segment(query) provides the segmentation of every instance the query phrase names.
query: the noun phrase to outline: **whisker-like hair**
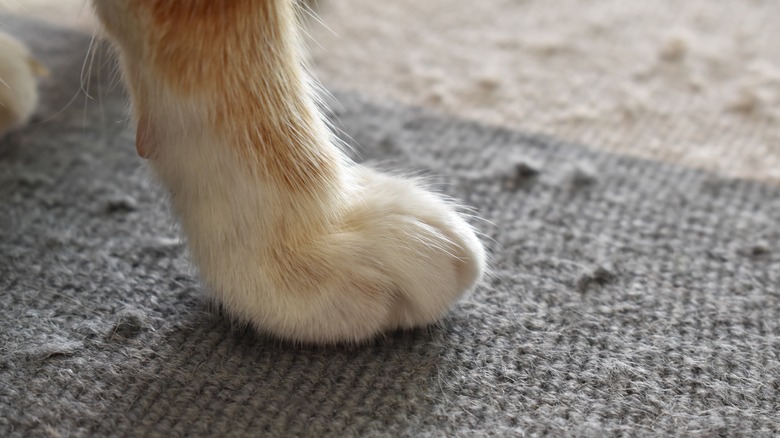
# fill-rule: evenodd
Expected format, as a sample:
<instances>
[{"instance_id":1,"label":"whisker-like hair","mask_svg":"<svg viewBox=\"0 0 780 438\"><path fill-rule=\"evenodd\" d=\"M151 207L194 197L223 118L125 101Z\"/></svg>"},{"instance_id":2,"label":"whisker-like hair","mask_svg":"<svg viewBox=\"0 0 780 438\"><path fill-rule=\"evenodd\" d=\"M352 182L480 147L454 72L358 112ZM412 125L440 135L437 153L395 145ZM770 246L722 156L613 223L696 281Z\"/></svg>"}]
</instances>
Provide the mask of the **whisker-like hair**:
<instances>
[{"instance_id":1,"label":"whisker-like hair","mask_svg":"<svg viewBox=\"0 0 780 438\"><path fill-rule=\"evenodd\" d=\"M10 0L16 5L14 6L9 6L9 1L7 0L3 0L2 3L3 3L10 9L11 9L16 6L20 10L26 13L29 12L29 9L25 7L22 3L17 0Z\"/></svg>"},{"instance_id":2,"label":"whisker-like hair","mask_svg":"<svg viewBox=\"0 0 780 438\"><path fill-rule=\"evenodd\" d=\"M324 22L313 8L307 2L303 1L296 2L298 10L304 13L299 15L304 15L315 21L316 23L320 25L326 30L336 36L340 36ZM304 32L307 37L311 37L308 33L304 31Z\"/></svg>"},{"instance_id":3,"label":"whisker-like hair","mask_svg":"<svg viewBox=\"0 0 780 438\"><path fill-rule=\"evenodd\" d=\"M111 58L109 58L110 66L111 77L109 78L109 82L107 92L110 93L118 87L124 86L122 80L123 80L121 71L119 68L117 63Z\"/></svg>"},{"instance_id":4,"label":"whisker-like hair","mask_svg":"<svg viewBox=\"0 0 780 438\"><path fill-rule=\"evenodd\" d=\"M95 54L95 47L97 36L94 32L90 39L90 41L80 74L80 89L88 99L92 99L88 91Z\"/></svg>"},{"instance_id":5,"label":"whisker-like hair","mask_svg":"<svg viewBox=\"0 0 780 438\"><path fill-rule=\"evenodd\" d=\"M86 51L84 61L80 75L80 87L63 107L48 117L42 119L42 120L32 123L32 125L36 125L46 123L54 119L63 113L71 107L82 93L86 93L84 85L84 74L87 67L90 56L92 56L93 48L96 37L97 36L93 33L92 37Z\"/></svg>"}]
</instances>

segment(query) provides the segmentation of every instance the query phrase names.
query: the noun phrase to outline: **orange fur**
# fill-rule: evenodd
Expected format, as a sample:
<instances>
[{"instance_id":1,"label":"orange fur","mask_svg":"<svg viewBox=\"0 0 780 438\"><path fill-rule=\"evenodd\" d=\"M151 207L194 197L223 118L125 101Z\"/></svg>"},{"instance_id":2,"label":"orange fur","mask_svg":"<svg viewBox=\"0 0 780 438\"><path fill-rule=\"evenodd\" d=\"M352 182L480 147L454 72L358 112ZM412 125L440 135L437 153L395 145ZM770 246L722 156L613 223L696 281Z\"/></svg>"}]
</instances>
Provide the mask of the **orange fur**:
<instances>
[{"instance_id":1,"label":"orange fur","mask_svg":"<svg viewBox=\"0 0 780 438\"><path fill-rule=\"evenodd\" d=\"M316 116L300 97L307 96L301 85L304 81L299 72L298 42L285 38L298 23L291 2L230 0L216 2L211 0L187 0L183 1L157 0L143 3L151 17L151 24L157 31L148 34L147 46L159 49L152 51L151 60L156 71L179 93L190 95L208 92L214 95L207 98L214 106L208 110L213 127L229 138L228 144L236 146L251 160L262 160L269 177L290 190L310 194L323 184L330 185L335 176L336 156L320 149L317 140L308 128Z\"/></svg>"}]
</instances>

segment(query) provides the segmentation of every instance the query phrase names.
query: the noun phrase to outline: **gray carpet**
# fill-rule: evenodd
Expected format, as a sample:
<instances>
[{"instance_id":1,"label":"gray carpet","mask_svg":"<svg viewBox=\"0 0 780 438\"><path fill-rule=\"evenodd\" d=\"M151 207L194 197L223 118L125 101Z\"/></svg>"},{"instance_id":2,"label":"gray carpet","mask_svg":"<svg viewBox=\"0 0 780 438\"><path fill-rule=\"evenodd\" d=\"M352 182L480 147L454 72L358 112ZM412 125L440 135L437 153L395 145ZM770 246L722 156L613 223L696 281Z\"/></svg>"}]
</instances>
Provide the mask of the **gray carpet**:
<instances>
[{"instance_id":1,"label":"gray carpet","mask_svg":"<svg viewBox=\"0 0 780 438\"><path fill-rule=\"evenodd\" d=\"M442 190L474 206L487 221L478 223L493 257L493 276L454 309L439 327L393 334L363 347L297 348L236 327L206 305L172 221L133 148L133 136L124 119L126 104L107 55L99 53L88 76L90 99L77 95L88 38L5 17L1 22L26 38L55 73L43 86L44 100L35 124L0 142L0 436L320 436L633 435L770 435L780 433L780 187L723 179L704 173L602 153L546 138L450 119L398 105L374 103L349 92L339 93L334 116L350 142L360 145L362 158L438 176Z\"/></svg>"}]
</instances>

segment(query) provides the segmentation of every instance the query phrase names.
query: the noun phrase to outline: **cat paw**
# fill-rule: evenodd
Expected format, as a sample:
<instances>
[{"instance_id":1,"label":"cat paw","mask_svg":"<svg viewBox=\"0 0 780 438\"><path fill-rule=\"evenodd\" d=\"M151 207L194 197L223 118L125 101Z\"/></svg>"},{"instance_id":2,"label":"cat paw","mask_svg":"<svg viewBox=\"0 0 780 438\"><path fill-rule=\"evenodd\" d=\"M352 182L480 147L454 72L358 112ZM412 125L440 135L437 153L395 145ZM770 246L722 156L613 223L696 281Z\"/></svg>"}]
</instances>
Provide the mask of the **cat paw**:
<instances>
[{"instance_id":1,"label":"cat paw","mask_svg":"<svg viewBox=\"0 0 780 438\"><path fill-rule=\"evenodd\" d=\"M325 231L307 235L290 236L276 243L262 256L232 253L232 259L242 267L238 270L229 270L230 261L205 272L217 294L216 298L232 313L260 330L291 341L324 344L361 342L372 338L385 331L426 326L440 320L460 297L475 286L485 270L485 251L474 230L456 210L452 203L422 187L412 180L386 175L355 164L351 169L353 186L346 190L339 220Z\"/></svg>"},{"instance_id":2,"label":"cat paw","mask_svg":"<svg viewBox=\"0 0 780 438\"><path fill-rule=\"evenodd\" d=\"M28 50L21 42L6 34L0 32L0 137L12 130L23 126L30 118L36 106L38 98L36 77L45 74L45 68L32 58Z\"/></svg>"},{"instance_id":3,"label":"cat paw","mask_svg":"<svg viewBox=\"0 0 780 438\"><path fill-rule=\"evenodd\" d=\"M485 251L474 230L456 210L456 205L441 196L427 190L413 180L381 173L362 166L354 166L359 194L355 197L345 223L345 229L356 242L349 248L359 248L362 255L352 262L362 261L374 267L380 273L373 279L372 286L384 291L385 296L376 299L386 306L377 320L384 321L381 330L426 326L439 320L461 296L475 286L485 270Z\"/></svg>"}]
</instances>

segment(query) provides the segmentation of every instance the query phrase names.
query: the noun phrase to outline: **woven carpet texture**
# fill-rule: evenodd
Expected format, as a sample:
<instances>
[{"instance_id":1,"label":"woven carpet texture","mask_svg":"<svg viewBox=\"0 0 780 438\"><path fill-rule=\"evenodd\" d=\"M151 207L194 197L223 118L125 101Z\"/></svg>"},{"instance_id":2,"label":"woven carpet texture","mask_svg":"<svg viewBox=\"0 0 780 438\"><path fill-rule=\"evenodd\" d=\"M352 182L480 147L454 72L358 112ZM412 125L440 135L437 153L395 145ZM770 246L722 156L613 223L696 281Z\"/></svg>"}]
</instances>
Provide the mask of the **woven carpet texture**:
<instances>
[{"instance_id":1,"label":"woven carpet texture","mask_svg":"<svg viewBox=\"0 0 780 438\"><path fill-rule=\"evenodd\" d=\"M347 90L336 94L332 117L347 141L359 148L359 158L437 178L440 189L474 207L483 220L475 220L493 257L491 276L437 327L389 335L363 346L329 348L295 347L234 326L221 314L209 310L164 199L135 154L126 101L109 56L98 49L91 69L82 70L90 37L15 18L6 25L32 47L55 74L42 84L43 101L34 124L0 141L0 436L352 436L607 435L764 436L780 434L780 187L720 178L707 173L595 151L585 146L462 121L389 102L373 102Z\"/></svg>"}]
</instances>

